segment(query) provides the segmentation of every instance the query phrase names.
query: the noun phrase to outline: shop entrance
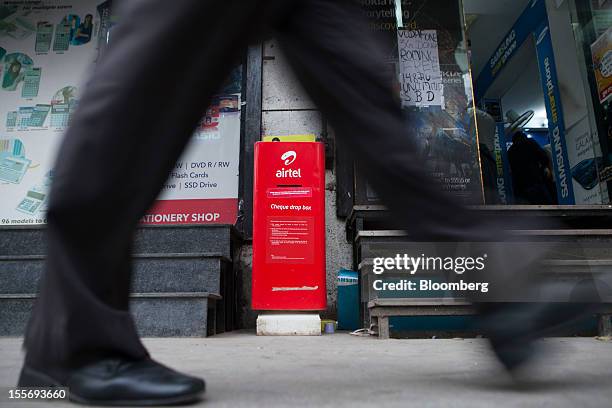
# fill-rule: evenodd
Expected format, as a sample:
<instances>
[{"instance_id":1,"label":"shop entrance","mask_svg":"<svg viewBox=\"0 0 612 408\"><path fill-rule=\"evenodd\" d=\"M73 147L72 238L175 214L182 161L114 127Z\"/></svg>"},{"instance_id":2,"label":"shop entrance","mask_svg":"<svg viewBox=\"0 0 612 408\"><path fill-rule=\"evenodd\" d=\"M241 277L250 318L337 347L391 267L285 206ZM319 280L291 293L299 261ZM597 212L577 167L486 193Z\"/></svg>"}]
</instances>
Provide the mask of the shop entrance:
<instances>
[{"instance_id":1,"label":"shop entrance","mask_svg":"<svg viewBox=\"0 0 612 408\"><path fill-rule=\"evenodd\" d=\"M606 184L600 180L599 173L603 164L602 153L589 124L589 112L570 19L570 7L566 5L556 7L543 0L498 1L466 0L464 4L468 39L470 45L485 200L487 204L535 204L542 205L601 204L609 201Z\"/></svg>"},{"instance_id":2,"label":"shop entrance","mask_svg":"<svg viewBox=\"0 0 612 408\"><path fill-rule=\"evenodd\" d=\"M382 51L388 55L390 69L396 72L398 97L406 117L407 134L415 140L430 178L464 204L511 205L598 205L609 203L608 184L612 177L611 135L612 57L611 1L545 0L402 0L364 1L364 13L370 19L372 30L389 36L391 47ZM361 205L377 204L378 198L361 175L355 174L355 203Z\"/></svg>"}]
</instances>

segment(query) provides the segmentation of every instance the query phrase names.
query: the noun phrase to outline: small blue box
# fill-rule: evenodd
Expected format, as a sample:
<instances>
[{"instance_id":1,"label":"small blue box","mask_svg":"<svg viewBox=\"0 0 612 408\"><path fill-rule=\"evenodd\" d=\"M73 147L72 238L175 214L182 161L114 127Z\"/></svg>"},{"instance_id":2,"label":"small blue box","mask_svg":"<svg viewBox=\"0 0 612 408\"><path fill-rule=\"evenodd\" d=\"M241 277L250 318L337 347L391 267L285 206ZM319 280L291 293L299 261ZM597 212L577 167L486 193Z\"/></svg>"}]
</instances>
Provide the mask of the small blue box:
<instances>
[{"instance_id":1,"label":"small blue box","mask_svg":"<svg viewBox=\"0 0 612 408\"><path fill-rule=\"evenodd\" d=\"M343 269L339 271L337 281L337 298L338 330L348 330L352 331L360 328L359 315L359 297L358 272Z\"/></svg>"}]
</instances>

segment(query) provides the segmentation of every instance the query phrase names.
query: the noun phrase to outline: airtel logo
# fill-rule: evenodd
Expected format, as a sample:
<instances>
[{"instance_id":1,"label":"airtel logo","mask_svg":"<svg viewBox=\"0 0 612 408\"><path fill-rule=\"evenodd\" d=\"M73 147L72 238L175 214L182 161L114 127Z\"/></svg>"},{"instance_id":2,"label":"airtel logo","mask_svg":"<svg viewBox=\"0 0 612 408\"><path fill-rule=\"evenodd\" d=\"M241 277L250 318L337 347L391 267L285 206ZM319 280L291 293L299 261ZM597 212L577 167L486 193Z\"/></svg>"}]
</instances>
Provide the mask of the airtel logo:
<instances>
[{"instance_id":1,"label":"airtel logo","mask_svg":"<svg viewBox=\"0 0 612 408\"><path fill-rule=\"evenodd\" d=\"M301 178L301 169L294 169L282 168L277 170L275 176L277 178ZM291 165L295 161L297 157L297 153L294 151L288 151L281 155L281 160L283 160L285 165Z\"/></svg>"},{"instance_id":2,"label":"airtel logo","mask_svg":"<svg viewBox=\"0 0 612 408\"><path fill-rule=\"evenodd\" d=\"M296 159L297 155L295 151L287 151L281 156L281 160L283 160L285 165L289 165L293 163Z\"/></svg>"}]
</instances>

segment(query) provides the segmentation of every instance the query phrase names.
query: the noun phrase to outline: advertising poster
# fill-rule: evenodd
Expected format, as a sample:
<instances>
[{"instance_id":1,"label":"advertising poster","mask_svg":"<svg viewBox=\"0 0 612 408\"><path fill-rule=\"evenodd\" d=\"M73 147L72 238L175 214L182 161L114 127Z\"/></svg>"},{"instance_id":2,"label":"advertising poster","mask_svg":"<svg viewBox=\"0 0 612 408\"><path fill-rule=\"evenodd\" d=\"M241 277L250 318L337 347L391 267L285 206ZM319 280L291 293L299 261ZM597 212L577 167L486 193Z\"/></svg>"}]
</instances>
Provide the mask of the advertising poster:
<instances>
[{"instance_id":1,"label":"advertising poster","mask_svg":"<svg viewBox=\"0 0 612 408\"><path fill-rule=\"evenodd\" d=\"M53 179L53 164L57 148L79 102L83 83L91 71L97 51L100 16L97 7L102 1L86 0L13 0L0 2L0 198L0 225L45 224L45 211L49 186Z\"/></svg>"},{"instance_id":2,"label":"advertising poster","mask_svg":"<svg viewBox=\"0 0 612 408\"><path fill-rule=\"evenodd\" d=\"M599 144L593 142L590 125L587 117L585 117L567 130L567 146L569 163L571 163L570 173L571 173L575 204L602 204L607 202L608 196L607 183L600 180L600 171L603 167L603 159Z\"/></svg>"},{"instance_id":3,"label":"advertising poster","mask_svg":"<svg viewBox=\"0 0 612 408\"><path fill-rule=\"evenodd\" d=\"M237 218L238 204L240 131L240 93L219 95L214 98L212 104L207 110L182 157L178 160L169 178L164 185L163 190L155 205L141 221L146 224L234 224Z\"/></svg>"},{"instance_id":4,"label":"advertising poster","mask_svg":"<svg viewBox=\"0 0 612 408\"><path fill-rule=\"evenodd\" d=\"M593 60L594 71L600 103L603 103L609 100L612 93L612 28L610 28L595 42L591 45L591 49Z\"/></svg>"},{"instance_id":5,"label":"advertising poster","mask_svg":"<svg viewBox=\"0 0 612 408\"><path fill-rule=\"evenodd\" d=\"M49 187L53 179L53 167L56 153L64 133L78 105L83 86L91 72L102 48L106 45L117 19L111 12L112 1L107 0L0 0L0 198L0 225L21 225L44 224ZM142 221L149 224L220 223L232 223L236 222L238 187L238 167L240 134L241 72L238 68L232 75L228 83L214 99L197 128L190 145L170 176L155 206Z\"/></svg>"}]
</instances>

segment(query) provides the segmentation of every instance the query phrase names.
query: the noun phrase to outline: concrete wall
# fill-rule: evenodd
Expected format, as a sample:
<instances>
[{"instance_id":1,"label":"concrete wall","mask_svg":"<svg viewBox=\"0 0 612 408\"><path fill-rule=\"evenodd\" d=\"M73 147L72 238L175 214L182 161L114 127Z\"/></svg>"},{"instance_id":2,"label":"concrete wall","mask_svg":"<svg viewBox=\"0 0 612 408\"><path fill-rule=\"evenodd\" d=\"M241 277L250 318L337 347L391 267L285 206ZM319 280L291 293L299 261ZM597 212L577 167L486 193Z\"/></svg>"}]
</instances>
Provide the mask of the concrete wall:
<instances>
[{"instance_id":1,"label":"concrete wall","mask_svg":"<svg viewBox=\"0 0 612 408\"><path fill-rule=\"evenodd\" d=\"M293 74L275 41L269 41L264 44L264 56L262 78L263 83L262 96L262 135L313 134L320 136L324 133L324 120ZM351 268L352 258L351 247L345 237L344 221L336 217L335 173L329 169L326 173L326 247L327 291L328 307L323 317L336 318L336 278L339 268ZM251 288L252 245L243 245L238 258L238 267L242 270L243 282L242 298L244 302L242 309L243 314L242 323L244 327L254 327L256 315L250 310Z\"/></svg>"}]
</instances>

